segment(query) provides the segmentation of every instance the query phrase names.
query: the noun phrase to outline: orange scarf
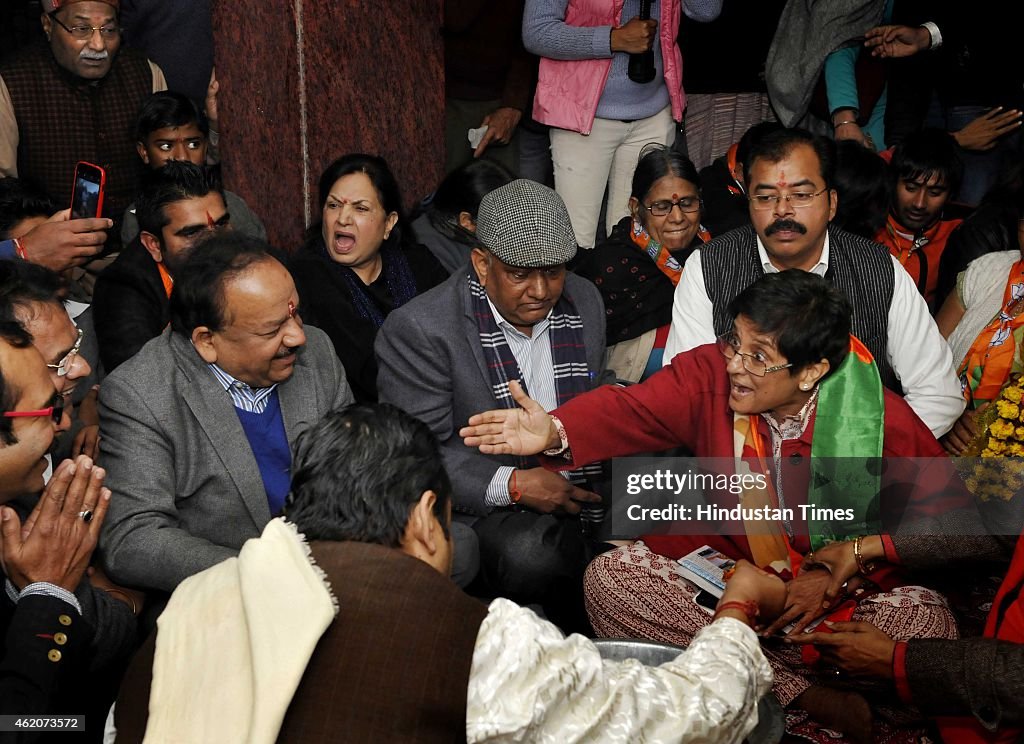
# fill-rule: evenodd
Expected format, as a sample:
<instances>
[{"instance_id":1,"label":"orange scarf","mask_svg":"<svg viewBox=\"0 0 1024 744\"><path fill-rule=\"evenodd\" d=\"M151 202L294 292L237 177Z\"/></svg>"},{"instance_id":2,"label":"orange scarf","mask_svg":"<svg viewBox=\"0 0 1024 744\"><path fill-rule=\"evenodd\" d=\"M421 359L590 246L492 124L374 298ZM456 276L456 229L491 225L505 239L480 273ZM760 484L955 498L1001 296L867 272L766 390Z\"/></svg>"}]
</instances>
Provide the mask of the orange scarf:
<instances>
[{"instance_id":1,"label":"orange scarf","mask_svg":"<svg viewBox=\"0 0 1024 744\"><path fill-rule=\"evenodd\" d=\"M975 409L986 403L996 399L1012 372L1017 352L1017 330L1024 325L1024 257L1010 268L1000 310L976 338L958 370L963 394L970 408Z\"/></svg>"},{"instance_id":2,"label":"orange scarf","mask_svg":"<svg viewBox=\"0 0 1024 744\"><path fill-rule=\"evenodd\" d=\"M677 286L684 267L673 257L671 252L660 243L652 238L646 229L637 219L632 219L631 224L631 229L630 233L633 243L647 254L655 263L661 272L672 282L673 286ZM711 234L700 224L697 234L706 244L711 238Z\"/></svg>"},{"instance_id":3,"label":"orange scarf","mask_svg":"<svg viewBox=\"0 0 1024 744\"><path fill-rule=\"evenodd\" d=\"M781 521L759 520L745 523L746 536L754 564L762 568L771 570L780 575L796 576L802 559L800 553L793 549ZM737 466L749 468L749 462L756 458L761 472L770 477L765 478L766 489L756 488L744 489L741 502L745 508L779 508L778 498L770 475L763 438L758 431L757 415L734 415L734 446L737 458Z\"/></svg>"}]
</instances>

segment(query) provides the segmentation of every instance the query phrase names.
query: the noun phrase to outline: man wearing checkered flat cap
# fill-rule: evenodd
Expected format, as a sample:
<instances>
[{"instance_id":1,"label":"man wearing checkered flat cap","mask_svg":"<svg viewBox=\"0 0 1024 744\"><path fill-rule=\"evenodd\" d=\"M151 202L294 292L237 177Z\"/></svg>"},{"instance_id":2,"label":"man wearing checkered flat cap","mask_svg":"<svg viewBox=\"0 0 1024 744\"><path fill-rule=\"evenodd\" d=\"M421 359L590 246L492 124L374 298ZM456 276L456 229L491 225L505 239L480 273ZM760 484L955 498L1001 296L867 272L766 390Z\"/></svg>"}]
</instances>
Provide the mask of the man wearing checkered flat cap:
<instances>
[{"instance_id":1,"label":"man wearing checkered flat cap","mask_svg":"<svg viewBox=\"0 0 1024 744\"><path fill-rule=\"evenodd\" d=\"M441 440L447 470L453 479L455 518L471 523L479 538L481 572L477 587L481 592L543 607L548 617L569 631L587 627L581 601L581 577L589 556L589 539L602 515L599 496L592 491L601 469L562 476L540 468L535 459L485 455L464 445L457 433L472 414L496 406L515 407L508 384L516 379L549 410L594 386L604 371L605 310L595 286L565 270L578 248L563 200L552 190L530 180L516 180L488 194L481 202L477 219L477 242L468 265L443 284L404 305L389 316L378 335L375 348L379 363L378 389L381 401L392 403L424 421Z\"/></svg>"},{"instance_id":2,"label":"man wearing checkered flat cap","mask_svg":"<svg viewBox=\"0 0 1024 744\"><path fill-rule=\"evenodd\" d=\"M167 88L163 72L140 53L122 46L118 0L42 0L41 22L47 43L32 44L0 65L0 176L14 176L33 181L58 201L68 200L76 163L81 160L101 166L107 172L103 214L117 221L135 196L141 170L133 135L136 113L147 95ZM116 227L108 235L117 236L120 230Z\"/></svg>"}]
</instances>

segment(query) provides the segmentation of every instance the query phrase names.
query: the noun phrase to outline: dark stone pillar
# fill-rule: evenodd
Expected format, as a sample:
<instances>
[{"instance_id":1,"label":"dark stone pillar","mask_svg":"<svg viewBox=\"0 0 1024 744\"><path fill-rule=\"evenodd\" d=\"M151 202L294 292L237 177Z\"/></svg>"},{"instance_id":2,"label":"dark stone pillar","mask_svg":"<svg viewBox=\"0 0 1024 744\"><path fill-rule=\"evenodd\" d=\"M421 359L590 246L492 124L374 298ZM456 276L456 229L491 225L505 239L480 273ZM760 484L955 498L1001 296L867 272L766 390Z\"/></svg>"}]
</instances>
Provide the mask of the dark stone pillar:
<instances>
[{"instance_id":1,"label":"dark stone pillar","mask_svg":"<svg viewBox=\"0 0 1024 744\"><path fill-rule=\"evenodd\" d=\"M432 190L442 175L444 155L443 49L441 40L442 0L403 0L399 3L326 0L280 0L266 4L213 2L216 71L222 88L219 100L223 173L229 189L240 194L263 220L272 243L291 250L300 245L306 225L319 219L317 182L322 169L336 157L351 151L385 156L400 183L407 207Z\"/></svg>"}]
</instances>

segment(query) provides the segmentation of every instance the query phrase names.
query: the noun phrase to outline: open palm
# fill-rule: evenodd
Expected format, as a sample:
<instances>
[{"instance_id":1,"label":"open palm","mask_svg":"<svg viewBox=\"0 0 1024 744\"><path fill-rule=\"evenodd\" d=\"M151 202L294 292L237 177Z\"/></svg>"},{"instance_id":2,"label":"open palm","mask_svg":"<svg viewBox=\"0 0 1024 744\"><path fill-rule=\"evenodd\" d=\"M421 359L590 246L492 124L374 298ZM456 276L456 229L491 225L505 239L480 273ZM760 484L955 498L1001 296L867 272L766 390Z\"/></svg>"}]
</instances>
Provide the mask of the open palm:
<instances>
[{"instance_id":1,"label":"open palm","mask_svg":"<svg viewBox=\"0 0 1024 744\"><path fill-rule=\"evenodd\" d=\"M483 454L496 454L533 455L558 444L558 435L550 416L539 403L528 397L516 380L509 383L510 393L519 407L512 409L497 409L483 412L470 417L467 426L462 428L459 433L468 447L477 447Z\"/></svg>"}]
</instances>

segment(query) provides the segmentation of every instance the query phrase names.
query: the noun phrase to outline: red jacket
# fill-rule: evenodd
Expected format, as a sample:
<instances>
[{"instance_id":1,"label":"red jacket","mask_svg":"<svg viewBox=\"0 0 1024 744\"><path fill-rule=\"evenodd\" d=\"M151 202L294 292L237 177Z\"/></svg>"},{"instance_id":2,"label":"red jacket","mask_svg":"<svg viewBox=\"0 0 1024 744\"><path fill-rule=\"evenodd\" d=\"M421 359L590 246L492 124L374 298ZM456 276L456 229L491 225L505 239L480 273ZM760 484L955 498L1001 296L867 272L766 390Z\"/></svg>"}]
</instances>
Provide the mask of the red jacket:
<instances>
[{"instance_id":1,"label":"red jacket","mask_svg":"<svg viewBox=\"0 0 1024 744\"><path fill-rule=\"evenodd\" d=\"M643 383L627 387L605 386L576 398L552 412L563 423L573 458L571 467L615 457L659 451L682 445L698 457L734 458L733 430L734 418L728 403L730 384L724 358L713 343L677 355L669 365ZM882 455L887 459L883 487L907 483L909 490L886 490L885 498L908 505L907 516L961 504L967 495L949 464L949 459L928 428L899 396L885 389L885 430ZM676 559L706 543L732 557L752 558L745 535L647 535L642 539L655 552ZM786 463L803 462L804 468L785 468L784 493L805 493L814 424L813 415L802 437L782 442L782 457ZM757 416L758 432L768 453L772 452L768 425ZM792 547L805 554L809 548L808 538L799 536L800 525L793 523L798 536ZM938 466L919 471L920 463L901 458L939 458ZM898 586L898 569L887 582L879 572L871 577L878 583ZM565 460L548 458L547 465L565 467ZM789 497L786 505L792 507L800 501Z\"/></svg>"}]
</instances>

